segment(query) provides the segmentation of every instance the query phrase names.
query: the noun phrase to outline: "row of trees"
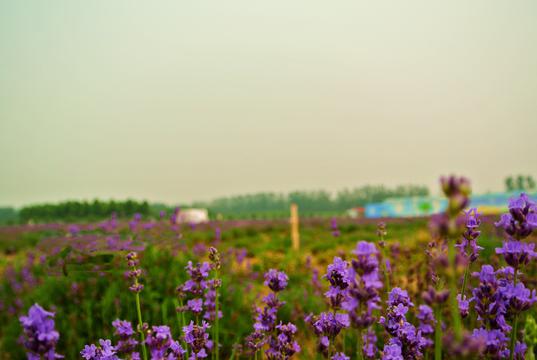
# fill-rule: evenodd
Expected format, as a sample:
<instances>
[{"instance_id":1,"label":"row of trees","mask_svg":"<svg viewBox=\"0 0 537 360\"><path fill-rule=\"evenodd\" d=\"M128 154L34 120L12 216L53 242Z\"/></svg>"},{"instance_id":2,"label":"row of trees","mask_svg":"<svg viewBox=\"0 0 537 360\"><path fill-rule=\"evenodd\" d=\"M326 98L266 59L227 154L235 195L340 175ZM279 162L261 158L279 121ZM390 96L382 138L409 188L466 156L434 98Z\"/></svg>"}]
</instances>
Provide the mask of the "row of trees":
<instances>
[{"instance_id":1,"label":"row of trees","mask_svg":"<svg viewBox=\"0 0 537 360\"><path fill-rule=\"evenodd\" d=\"M147 201L138 202L133 200L119 201L112 200L108 201L95 200L91 202L85 201L68 201L55 204L44 204L27 206L22 208L19 212L19 220L23 222L34 221L47 221L87 219L101 219L109 216L114 213L121 217L128 217L133 216L136 212L146 216L150 214L150 207Z\"/></svg>"},{"instance_id":2,"label":"row of trees","mask_svg":"<svg viewBox=\"0 0 537 360\"><path fill-rule=\"evenodd\" d=\"M291 203L296 203L299 207L301 215L337 214L353 207L363 206L369 203L380 202L388 198L414 196L426 196L430 193L425 186L406 185L393 188L389 188L382 186L364 186L350 190L346 189L338 192L334 195L324 190L312 191L296 191L286 194L268 192L220 198L207 202L195 202L188 206L181 206L182 208L195 207L208 208L212 216L220 214L227 218L261 218L286 216ZM130 217L137 213L146 216L157 217L161 210L166 210L168 214L175 208L160 204L150 204L146 201L141 202L132 200L122 201L103 201L95 200L90 202L86 201L69 201L56 204L45 204L28 206L21 209L18 214L19 221L24 222L33 221L40 222L86 220L98 220L109 216L114 212L120 217Z\"/></svg>"},{"instance_id":3,"label":"row of trees","mask_svg":"<svg viewBox=\"0 0 537 360\"><path fill-rule=\"evenodd\" d=\"M414 196L427 196L429 192L427 187L423 186L407 185L394 188L388 188L384 186L364 186L350 190L346 189L338 192L334 196L325 190L311 191L295 191L288 194L274 193L269 192L220 198L207 202L197 202L191 206L208 208L212 214L221 214L225 216L244 215L251 214L288 212L291 203L296 203L299 207L301 214L329 212L342 212L353 207L363 206L369 203L380 202L388 198Z\"/></svg>"},{"instance_id":4,"label":"row of trees","mask_svg":"<svg viewBox=\"0 0 537 360\"><path fill-rule=\"evenodd\" d=\"M506 191L521 191L530 192L536 190L536 182L532 176L519 175L515 176L510 176L505 179L505 183Z\"/></svg>"},{"instance_id":5,"label":"row of trees","mask_svg":"<svg viewBox=\"0 0 537 360\"><path fill-rule=\"evenodd\" d=\"M17 219L17 213L15 209L11 207L0 207L0 225L14 223Z\"/></svg>"}]
</instances>

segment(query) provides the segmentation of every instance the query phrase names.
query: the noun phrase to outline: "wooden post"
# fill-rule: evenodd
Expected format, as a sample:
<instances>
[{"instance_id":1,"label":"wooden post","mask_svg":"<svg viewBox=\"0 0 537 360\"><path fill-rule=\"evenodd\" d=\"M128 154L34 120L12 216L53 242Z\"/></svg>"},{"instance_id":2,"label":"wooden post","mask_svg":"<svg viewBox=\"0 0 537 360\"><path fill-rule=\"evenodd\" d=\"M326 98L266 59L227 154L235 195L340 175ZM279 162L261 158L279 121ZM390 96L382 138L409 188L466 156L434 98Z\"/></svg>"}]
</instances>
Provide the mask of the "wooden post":
<instances>
[{"instance_id":1,"label":"wooden post","mask_svg":"<svg viewBox=\"0 0 537 360\"><path fill-rule=\"evenodd\" d=\"M292 244L293 250L298 251L300 246L299 224L298 208L297 204L293 203L290 208L291 215L290 219L291 227L291 232Z\"/></svg>"}]
</instances>

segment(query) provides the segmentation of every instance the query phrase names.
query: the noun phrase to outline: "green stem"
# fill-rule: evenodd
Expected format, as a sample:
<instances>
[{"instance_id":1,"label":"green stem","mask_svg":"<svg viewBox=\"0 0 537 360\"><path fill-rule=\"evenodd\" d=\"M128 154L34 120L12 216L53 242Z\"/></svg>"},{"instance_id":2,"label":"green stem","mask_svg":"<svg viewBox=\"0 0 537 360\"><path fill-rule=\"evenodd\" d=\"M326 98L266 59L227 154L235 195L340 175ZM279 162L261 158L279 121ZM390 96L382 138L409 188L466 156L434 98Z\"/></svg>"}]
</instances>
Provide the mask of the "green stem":
<instances>
[{"instance_id":1,"label":"green stem","mask_svg":"<svg viewBox=\"0 0 537 360\"><path fill-rule=\"evenodd\" d=\"M141 312L140 297L138 291L135 296L136 300L136 304L138 320L138 324L140 335L142 348L143 358L145 360L147 360L147 350L145 344L145 337L143 329L143 325ZM136 282L137 284L137 279Z\"/></svg>"},{"instance_id":2,"label":"green stem","mask_svg":"<svg viewBox=\"0 0 537 360\"><path fill-rule=\"evenodd\" d=\"M176 310L176 318L178 322L180 327L179 332L182 344L183 349L186 351L186 358L188 358L188 348L183 336L182 337L183 328L186 324L185 319L185 315L184 311L181 311L181 315L180 319ZM176 308L178 304L182 310L183 306L183 302L182 297L179 301L175 299Z\"/></svg>"},{"instance_id":3,"label":"green stem","mask_svg":"<svg viewBox=\"0 0 537 360\"><path fill-rule=\"evenodd\" d=\"M518 323L518 314L515 314L514 316L512 330L510 342L510 360L514 360L514 352L515 348L517 331ZM516 286L517 280L517 268L515 268L514 271L514 286Z\"/></svg>"},{"instance_id":4,"label":"green stem","mask_svg":"<svg viewBox=\"0 0 537 360\"><path fill-rule=\"evenodd\" d=\"M436 322L435 329L435 351L434 349L435 356L435 360L441 360L442 358L442 315L441 310L439 306L436 306L435 311Z\"/></svg>"},{"instance_id":5,"label":"green stem","mask_svg":"<svg viewBox=\"0 0 537 360\"><path fill-rule=\"evenodd\" d=\"M465 292L467 281L469 271L470 263L468 263L465 269L463 280L463 282L461 292L461 298L464 299Z\"/></svg>"},{"instance_id":6,"label":"green stem","mask_svg":"<svg viewBox=\"0 0 537 360\"><path fill-rule=\"evenodd\" d=\"M457 302L456 294L457 294L456 278L456 274L455 253L454 241L448 241L448 256L449 262L451 269L451 273L449 277L450 293L449 300L450 298L450 304L453 326L456 340L459 341L462 339L462 324Z\"/></svg>"},{"instance_id":7,"label":"green stem","mask_svg":"<svg viewBox=\"0 0 537 360\"><path fill-rule=\"evenodd\" d=\"M360 330L358 330L357 347L356 351L357 359L359 360L363 360L363 352L362 348L363 346L362 331Z\"/></svg>"},{"instance_id":8,"label":"green stem","mask_svg":"<svg viewBox=\"0 0 537 360\"><path fill-rule=\"evenodd\" d=\"M382 257L382 267L384 272L384 276L385 284L386 288L385 289L388 294L391 289L390 282L388 270L386 263L387 259L385 248L386 244L383 236L381 236L381 240L384 244L385 245L381 247Z\"/></svg>"}]
</instances>

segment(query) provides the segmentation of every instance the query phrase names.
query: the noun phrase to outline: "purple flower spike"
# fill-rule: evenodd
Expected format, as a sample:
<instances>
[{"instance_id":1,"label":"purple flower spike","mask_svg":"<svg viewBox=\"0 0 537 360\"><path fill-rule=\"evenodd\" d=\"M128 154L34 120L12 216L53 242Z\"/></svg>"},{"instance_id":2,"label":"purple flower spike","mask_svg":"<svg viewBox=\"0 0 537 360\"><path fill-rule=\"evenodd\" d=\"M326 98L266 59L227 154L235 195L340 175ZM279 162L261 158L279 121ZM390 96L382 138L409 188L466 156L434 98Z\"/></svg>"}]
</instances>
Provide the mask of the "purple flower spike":
<instances>
[{"instance_id":1,"label":"purple flower spike","mask_svg":"<svg viewBox=\"0 0 537 360\"><path fill-rule=\"evenodd\" d=\"M288 281L288 276L282 271L278 271L274 269L270 269L264 276L265 280L264 284L269 287L272 291L277 292L284 290L286 288Z\"/></svg>"},{"instance_id":2,"label":"purple flower spike","mask_svg":"<svg viewBox=\"0 0 537 360\"><path fill-rule=\"evenodd\" d=\"M201 326L195 325L192 320L188 326L183 327L184 338L186 343L190 346L191 350L191 359L207 358L207 351L212 347L212 343L209 339L209 335L207 332L208 328L210 327L207 322L203 321Z\"/></svg>"},{"instance_id":3,"label":"purple flower spike","mask_svg":"<svg viewBox=\"0 0 537 360\"><path fill-rule=\"evenodd\" d=\"M58 332L55 329L55 324L53 318L55 314L45 310L39 305L39 304L35 304L30 308L27 316L21 316L19 319L24 329L25 336L24 345L28 352L28 358L34 357L39 359L42 356L50 360L63 357L55 353L55 348L60 336Z\"/></svg>"},{"instance_id":4,"label":"purple flower spike","mask_svg":"<svg viewBox=\"0 0 537 360\"><path fill-rule=\"evenodd\" d=\"M466 229L463 234L462 239L460 243L455 245L460 250L461 254L471 262L473 262L477 260L479 253L483 248L477 245L477 239L481 232L477 230L481 222L479 215L476 208L473 208L466 212L465 211L466 221Z\"/></svg>"},{"instance_id":5,"label":"purple flower spike","mask_svg":"<svg viewBox=\"0 0 537 360\"><path fill-rule=\"evenodd\" d=\"M345 355L345 354L340 352L335 354L331 357L331 360L350 360L350 357Z\"/></svg>"},{"instance_id":6,"label":"purple flower spike","mask_svg":"<svg viewBox=\"0 0 537 360\"><path fill-rule=\"evenodd\" d=\"M506 287L502 287L501 290L504 298L509 306L509 308L512 312L517 313L528 310L537 300L536 294L536 290L531 291L525 287L523 283L520 282L515 285L509 283Z\"/></svg>"},{"instance_id":7,"label":"purple flower spike","mask_svg":"<svg viewBox=\"0 0 537 360\"><path fill-rule=\"evenodd\" d=\"M508 209L509 207L509 213L503 214L500 219L495 225L504 229L507 234L512 237L519 240L528 237L537 227L537 204L533 201L523 192L518 198L510 199Z\"/></svg>"},{"instance_id":8,"label":"purple flower spike","mask_svg":"<svg viewBox=\"0 0 537 360\"><path fill-rule=\"evenodd\" d=\"M403 304L401 305L413 307L414 305L410 300L409 296L407 291L402 289L398 287L394 287L389 294L388 303L389 306L396 306L399 304Z\"/></svg>"},{"instance_id":9,"label":"purple flower spike","mask_svg":"<svg viewBox=\"0 0 537 360\"><path fill-rule=\"evenodd\" d=\"M533 251L535 244L531 243L527 243L520 241L511 239L504 242L502 248L496 248L496 253L503 255L507 263L515 269L519 269L521 265L526 265L529 261L537 256L537 253Z\"/></svg>"},{"instance_id":10,"label":"purple flower spike","mask_svg":"<svg viewBox=\"0 0 537 360\"><path fill-rule=\"evenodd\" d=\"M398 343L394 341L390 341L390 343L386 344L384 347L382 356L382 360L404 360L402 353L401 345Z\"/></svg>"}]
</instances>

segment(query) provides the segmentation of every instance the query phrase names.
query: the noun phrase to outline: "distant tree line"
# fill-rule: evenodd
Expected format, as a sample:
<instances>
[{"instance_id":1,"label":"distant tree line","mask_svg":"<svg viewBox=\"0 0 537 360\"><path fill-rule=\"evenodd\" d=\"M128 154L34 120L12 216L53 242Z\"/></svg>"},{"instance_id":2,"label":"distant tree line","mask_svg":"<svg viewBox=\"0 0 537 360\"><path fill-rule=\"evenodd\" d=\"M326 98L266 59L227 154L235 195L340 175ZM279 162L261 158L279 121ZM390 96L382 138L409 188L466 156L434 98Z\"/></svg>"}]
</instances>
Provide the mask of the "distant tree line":
<instances>
[{"instance_id":1,"label":"distant tree line","mask_svg":"<svg viewBox=\"0 0 537 360\"><path fill-rule=\"evenodd\" d=\"M291 203L297 203L301 214L340 213L350 208L363 206L369 203L381 202L389 198L393 198L413 196L429 196L429 189L424 186L408 185L389 188L382 186L372 186L368 185L350 190L346 189L338 192L334 195L327 191L322 190L314 191L296 191L286 194L268 192L219 198L208 202L195 202L191 206L208 208L212 214L220 214L233 217L237 215L266 214L276 214L287 213Z\"/></svg>"},{"instance_id":2,"label":"distant tree line","mask_svg":"<svg viewBox=\"0 0 537 360\"><path fill-rule=\"evenodd\" d=\"M302 216L330 216L340 214L350 208L363 206L369 203L380 202L390 198L414 196L427 196L429 192L426 186L407 185L390 188L383 186L372 186L368 185L350 190L346 189L333 194L325 190L309 191L294 191L287 194L267 192L218 198L207 202L195 202L191 204L178 206L182 208L196 207L207 208L213 218L219 214L224 218L279 218L287 216L291 203L296 203ZM115 212L120 218L130 217L139 212L144 217L158 217L161 211L165 211L169 215L175 207L158 203L150 204L146 201L136 201L132 200L120 201L95 201L68 201L55 204L42 204L23 207L17 214L11 208L10 219L17 217L19 222L25 223L29 221L40 222L65 221L89 221L103 219Z\"/></svg>"},{"instance_id":3,"label":"distant tree line","mask_svg":"<svg viewBox=\"0 0 537 360\"><path fill-rule=\"evenodd\" d=\"M536 190L536 182L532 176L519 175L515 176L510 176L505 179L505 183L506 191L510 192L513 191L523 191L530 192Z\"/></svg>"},{"instance_id":4,"label":"distant tree line","mask_svg":"<svg viewBox=\"0 0 537 360\"><path fill-rule=\"evenodd\" d=\"M63 220L68 221L82 219L101 219L109 216L114 212L120 217L128 217L132 216L136 213L146 216L150 214L150 204L146 201L136 201L132 200L120 201L105 201L95 200L90 202L86 201L68 201L55 204L44 204L27 206L22 208L19 212L18 217L21 222L36 221L38 222Z\"/></svg>"},{"instance_id":5,"label":"distant tree line","mask_svg":"<svg viewBox=\"0 0 537 360\"><path fill-rule=\"evenodd\" d=\"M0 224L4 225L5 224L10 224L15 223L18 217L17 211L14 208L10 207L0 207Z\"/></svg>"}]
</instances>

